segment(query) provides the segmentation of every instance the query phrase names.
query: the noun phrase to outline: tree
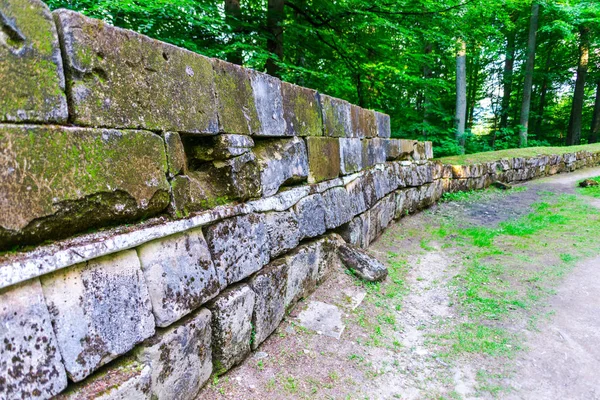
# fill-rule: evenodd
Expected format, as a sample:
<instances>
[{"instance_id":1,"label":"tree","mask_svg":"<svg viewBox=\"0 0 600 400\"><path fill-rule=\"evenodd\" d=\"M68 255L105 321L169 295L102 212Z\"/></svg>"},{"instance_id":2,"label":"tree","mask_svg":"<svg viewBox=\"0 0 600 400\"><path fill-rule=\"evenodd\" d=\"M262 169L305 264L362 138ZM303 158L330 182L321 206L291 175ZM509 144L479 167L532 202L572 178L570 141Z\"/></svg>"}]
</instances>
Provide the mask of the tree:
<instances>
[{"instance_id":1,"label":"tree","mask_svg":"<svg viewBox=\"0 0 600 400\"><path fill-rule=\"evenodd\" d=\"M458 143L461 149L461 152L464 153L465 139L466 109L467 105L466 90L466 42L462 39L458 39L458 49L456 59L456 106L455 115L456 137Z\"/></svg>"},{"instance_id":2,"label":"tree","mask_svg":"<svg viewBox=\"0 0 600 400\"><path fill-rule=\"evenodd\" d=\"M589 143L594 143L598 142L598 140L600 133L600 79L598 79L596 83L596 92L592 119L591 128L589 139Z\"/></svg>"},{"instance_id":3,"label":"tree","mask_svg":"<svg viewBox=\"0 0 600 400\"><path fill-rule=\"evenodd\" d=\"M240 0L225 0L224 9L226 18L225 21L231 28L232 33L234 37L239 36L242 32L242 27L240 22L241 16ZM234 51L230 52L227 58L230 62L240 65L243 63L243 56L241 48L236 48Z\"/></svg>"},{"instance_id":4,"label":"tree","mask_svg":"<svg viewBox=\"0 0 600 400\"><path fill-rule=\"evenodd\" d=\"M589 29L585 26L580 26L579 33L580 33L579 56L576 81L573 98L571 111L567 135L567 145L575 145L580 143L581 139L582 117L584 97L585 83L588 68L589 54Z\"/></svg>"},{"instance_id":5,"label":"tree","mask_svg":"<svg viewBox=\"0 0 600 400\"><path fill-rule=\"evenodd\" d=\"M520 121L519 138L521 147L527 147L527 140L530 108L533 77L535 60L536 38L539 15L539 5L535 1L532 5L530 22L527 46L527 58L525 70L525 76Z\"/></svg>"},{"instance_id":6,"label":"tree","mask_svg":"<svg viewBox=\"0 0 600 400\"><path fill-rule=\"evenodd\" d=\"M283 61L284 50L283 43L284 0L268 0L267 17L267 23L266 28L268 33L267 44L267 50L278 59L276 60L272 56L268 58L266 65L267 73L274 76L279 76L279 68L277 62L278 61Z\"/></svg>"}]
</instances>

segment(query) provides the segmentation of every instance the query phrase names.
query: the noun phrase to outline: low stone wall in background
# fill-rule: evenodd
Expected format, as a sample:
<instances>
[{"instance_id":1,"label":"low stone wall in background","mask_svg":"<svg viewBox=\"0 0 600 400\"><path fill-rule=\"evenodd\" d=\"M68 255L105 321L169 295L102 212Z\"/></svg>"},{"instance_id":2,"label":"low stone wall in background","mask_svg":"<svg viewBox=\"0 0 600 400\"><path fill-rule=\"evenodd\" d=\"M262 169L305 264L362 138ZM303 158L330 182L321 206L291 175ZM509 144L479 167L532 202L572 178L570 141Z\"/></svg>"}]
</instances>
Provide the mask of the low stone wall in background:
<instances>
[{"instance_id":1,"label":"low stone wall in background","mask_svg":"<svg viewBox=\"0 0 600 400\"><path fill-rule=\"evenodd\" d=\"M0 52L0 148L0 318L0 399L45 398L160 399L192 398L213 374L222 374L243 360L276 329L288 309L311 293L340 263L336 249L345 241L366 248L395 219L434 204L446 192L486 188L494 181L515 182L599 164L600 154L587 152L505 160L478 165L454 166L433 162L431 142L391 139L388 116L218 60L208 58L66 10L51 12L38 0L7 0L0 5L3 20Z\"/></svg>"}]
</instances>

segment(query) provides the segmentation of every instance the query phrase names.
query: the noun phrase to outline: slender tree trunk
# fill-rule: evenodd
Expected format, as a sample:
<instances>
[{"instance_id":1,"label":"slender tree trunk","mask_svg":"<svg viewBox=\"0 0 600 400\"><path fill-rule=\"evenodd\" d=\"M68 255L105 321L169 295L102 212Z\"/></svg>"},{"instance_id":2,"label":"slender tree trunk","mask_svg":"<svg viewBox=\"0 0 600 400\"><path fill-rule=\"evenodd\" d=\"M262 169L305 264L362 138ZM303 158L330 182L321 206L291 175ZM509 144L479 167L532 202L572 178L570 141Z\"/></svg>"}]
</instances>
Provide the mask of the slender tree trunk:
<instances>
[{"instance_id":1,"label":"slender tree trunk","mask_svg":"<svg viewBox=\"0 0 600 400\"><path fill-rule=\"evenodd\" d=\"M501 106L500 129L507 128L508 126L509 109L512 90L515 52L515 39L516 33L514 29L507 34L507 43L504 66L503 79L503 94Z\"/></svg>"},{"instance_id":2,"label":"slender tree trunk","mask_svg":"<svg viewBox=\"0 0 600 400\"><path fill-rule=\"evenodd\" d=\"M463 39L459 39L458 42L459 47L456 59L456 109L455 116L456 138L461 149L461 152L464 153L465 138L464 135L465 131L466 113L467 100L466 97L466 43Z\"/></svg>"},{"instance_id":3,"label":"slender tree trunk","mask_svg":"<svg viewBox=\"0 0 600 400\"><path fill-rule=\"evenodd\" d=\"M567 145L576 145L580 144L581 139L582 117L584 97L585 82L588 68L589 50L589 41L588 37L589 29L585 27L580 27L580 32L579 61L577 71L577 75L573 99L570 119L567 134Z\"/></svg>"},{"instance_id":4,"label":"slender tree trunk","mask_svg":"<svg viewBox=\"0 0 600 400\"><path fill-rule=\"evenodd\" d=\"M284 0L268 0L267 17L267 31L269 35L267 42L267 50L274 55L280 62L283 58L283 29L284 7ZM278 66L272 56L267 60L266 67L267 73L274 76L279 76Z\"/></svg>"},{"instance_id":5,"label":"slender tree trunk","mask_svg":"<svg viewBox=\"0 0 600 400\"><path fill-rule=\"evenodd\" d=\"M224 8L225 12L225 20L227 24L231 27L233 35L238 37L233 40L235 41L239 40L239 35L242 33L242 27L240 22L241 15L240 0L225 0ZM240 65L243 63L243 55L241 49L237 49L228 53L227 58L229 62Z\"/></svg>"},{"instance_id":6,"label":"slender tree trunk","mask_svg":"<svg viewBox=\"0 0 600 400\"><path fill-rule=\"evenodd\" d=\"M600 133L600 78L596 83L596 92L594 109L592 119L591 130L589 139L589 143L597 143Z\"/></svg>"},{"instance_id":7,"label":"slender tree trunk","mask_svg":"<svg viewBox=\"0 0 600 400\"><path fill-rule=\"evenodd\" d=\"M552 58L554 46L551 46L548 50L541 87L540 88L539 100L536 118L534 123L534 127L533 131L538 139L542 137L542 132L543 116L546 103L547 92L548 88L548 75L550 71L552 64Z\"/></svg>"},{"instance_id":8,"label":"slender tree trunk","mask_svg":"<svg viewBox=\"0 0 600 400\"><path fill-rule=\"evenodd\" d=\"M536 38L539 15L539 4L533 2L529 30L527 50L527 58L525 70L525 76L523 94L523 98L520 119L520 130L519 135L521 147L527 147L527 137L532 88L535 59Z\"/></svg>"},{"instance_id":9,"label":"slender tree trunk","mask_svg":"<svg viewBox=\"0 0 600 400\"><path fill-rule=\"evenodd\" d=\"M471 65L472 71L470 75L469 88L468 103L467 122L467 126L471 129L473 125L474 121L474 110L476 103L477 94L479 79L480 66L477 58Z\"/></svg>"},{"instance_id":10,"label":"slender tree trunk","mask_svg":"<svg viewBox=\"0 0 600 400\"><path fill-rule=\"evenodd\" d=\"M423 76L424 80L423 95L423 127L421 133L426 141L427 138L427 133L426 128L429 124L429 119L430 97L429 90L427 82L432 76L432 71L427 60L427 63L423 67ZM427 55L431 54L433 47L432 43L427 43L424 49L424 54Z\"/></svg>"}]
</instances>

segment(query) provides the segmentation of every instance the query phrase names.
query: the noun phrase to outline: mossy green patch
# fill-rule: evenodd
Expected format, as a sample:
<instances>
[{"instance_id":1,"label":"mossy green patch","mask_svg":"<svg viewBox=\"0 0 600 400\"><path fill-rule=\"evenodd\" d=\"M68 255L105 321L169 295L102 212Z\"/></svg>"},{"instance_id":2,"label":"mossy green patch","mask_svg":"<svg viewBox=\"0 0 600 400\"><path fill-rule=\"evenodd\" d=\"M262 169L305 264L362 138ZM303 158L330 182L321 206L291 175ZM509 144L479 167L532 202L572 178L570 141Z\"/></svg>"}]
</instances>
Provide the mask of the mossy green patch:
<instances>
[{"instance_id":1,"label":"mossy green patch","mask_svg":"<svg viewBox=\"0 0 600 400\"><path fill-rule=\"evenodd\" d=\"M340 171L340 147L338 138L312 137L306 138L308 154L309 166L309 182L314 183L339 177Z\"/></svg>"},{"instance_id":2,"label":"mossy green patch","mask_svg":"<svg viewBox=\"0 0 600 400\"><path fill-rule=\"evenodd\" d=\"M318 95L316 91L291 84L282 81L283 110L286 123L286 134L298 136L323 136L323 126L321 108L318 99Z\"/></svg>"}]
</instances>

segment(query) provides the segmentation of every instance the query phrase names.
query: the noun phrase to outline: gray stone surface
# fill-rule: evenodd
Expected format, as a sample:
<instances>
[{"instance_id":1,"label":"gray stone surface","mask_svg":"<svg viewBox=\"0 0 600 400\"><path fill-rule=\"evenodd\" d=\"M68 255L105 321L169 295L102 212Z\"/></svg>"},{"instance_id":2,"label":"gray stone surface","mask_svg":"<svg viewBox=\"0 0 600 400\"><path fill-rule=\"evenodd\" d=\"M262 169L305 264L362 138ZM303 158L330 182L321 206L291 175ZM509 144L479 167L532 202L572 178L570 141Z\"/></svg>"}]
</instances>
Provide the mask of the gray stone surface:
<instances>
[{"instance_id":1,"label":"gray stone surface","mask_svg":"<svg viewBox=\"0 0 600 400\"><path fill-rule=\"evenodd\" d=\"M186 156L183 144L180 135L176 132L165 132L164 136L166 152L168 164L168 172L171 177L178 175L178 174L187 172Z\"/></svg>"},{"instance_id":2,"label":"gray stone surface","mask_svg":"<svg viewBox=\"0 0 600 400\"><path fill-rule=\"evenodd\" d=\"M252 323L254 330L254 337L251 344L252 349L256 349L277 327L282 320L285 314L285 308L284 303L287 291L288 270L288 266L284 259L279 259L272 262L252 277L249 281L249 285L256 295L254 311L252 319Z\"/></svg>"},{"instance_id":3,"label":"gray stone surface","mask_svg":"<svg viewBox=\"0 0 600 400\"><path fill-rule=\"evenodd\" d=\"M147 243L141 246L137 250L146 283L148 287L153 312L157 326L166 327L186 315L217 295L221 288L225 287L227 281L220 282L211 258L210 253L200 227L192 230Z\"/></svg>"},{"instance_id":4,"label":"gray stone surface","mask_svg":"<svg viewBox=\"0 0 600 400\"><path fill-rule=\"evenodd\" d=\"M65 85L59 43L55 25L48 7L43 2L36 0L14 0L0 2L0 75L3 83L0 87L0 121L9 122L66 122L68 114L66 97L64 93Z\"/></svg>"},{"instance_id":5,"label":"gray stone surface","mask_svg":"<svg viewBox=\"0 0 600 400\"><path fill-rule=\"evenodd\" d=\"M212 339L213 371L217 374L222 374L245 359L250 354L251 348L252 326L251 322L255 301L255 293L246 285L235 285L228 288L212 301L208 306L212 313Z\"/></svg>"},{"instance_id":6,"label":"gray stone surface","mask_svg":"<svg viewBox=\"0 0 600 400\"><path fill-rule=\"evenodd\" d=\"M340 150L340 163L341 161L340 170L342 175L348 175L360 171L363 167L363 156L361 139L355 138L339 138Z\"/></svg>"},{"instance_id":7,"label":"gray stone surface","mask_svg":"<svg viewBox=\"0 0 600 400\"><path fill-rule=\"evenodd\" d=\"M345 188L348 194L349 198L349 206L350 206L352 215L355 216L367 210L368 209L365 188L367 184L367 180L371 178L365 175L358 178L352 181L345 185Z\"/></svg>"},{"instance_id":8,"label":"gray stone surface","mask_svg":"<svg viewBox=\"0 0 600 400\"><path fill-rule=\"evenodd\" d=\"M338 231L344 240L349 243L358 247L365 248L369 245L369 226L370 222L369 213L365 212L355 217L348 223L343 225Z\"/></svg>"},{"instance_id":9,"label":"gray stone surface","mask_svg":"<svg viewBox=\"0 0 600 400\"><path fill-rule=\"evenodd\" d=\"M254 141L250 136L237 134L218 134L220 135L209 137L199 137L195 135L189 135L185 137L185 141L191 163L199 163L208 161L225 160L242 155L249 152L254 145Z\"/></svg>"},{"instance_id":10,"label":"gray stone surface","mask_svg":"<svg viewBox=\"0 0 600 400\"><path fill-rule=\"evenodd\" d=\"M385 162L387 158L386 151L387 144L386 139L376 138L370 139L362 139L362 155L363 169L368 168L377 164L380 164Z\"/></svg>"},{"instance_id":11,"label":"gray stone surface","mask_svg":"<svg viewBox=\"0 0 600 400\"><path fill-rule=\"evenodd\" d=\"M13 125L0 125L0 157L3 167L0 172L0 249L13 245L39 242L48 239L59 239L88 228L152 215L166 208L169 203L168 183L166 179L167 167L164 143L160 136L145 131L121 131L105 129L72 128L53 126Z\"/></svg>"},{"instance_id":12,"label":"gray stone surface","mask_svg":"<svg viewBox=\"0 0 600 400\"><path fill-rule=\"evenodd\" d=\"M291 136L319 136L323 135L323 130L321 110L318 99L318 93L314 90L302 87L285 82L281 82L281 88L283 99L283 109L286 129L285 134Z\"/></svg>"},{"instance_id":13,"label":"gray stone surface","mask_svg":"<svg viewBox=\"0 0 600 400\"><path fill-rule=\"evenodd\" d=\"M390 138L391 135L390 116L386 114L378 112L375 112L376 123L377 127L377 136L381 138Z\"/></svg>"},{"instance_id":14,"label":"gray stone surface","mask_svg":"<svg viewBox=\"0 0 600 400\"><path fill-rule=\"evenodd\" d=\"M265 223L268 233L270 253L270 258L274 259L280 255L298 246L301 234L299 226L299 222L296 213L292 210L288 211L280 212L276 211L265 213Z\"/></svg>"},{"instance_id":15,"label":"gray stone surface","mask_svg":"<svg viewBox=\"0 0 600 400\"><path fill-rule=\"evenodd\" d=\"M325 221L327 229L334 229L351 220L353 216L348 193L343 187L335 187L326 191L322 194L325 207Z\"/></svg>"},{"instance_id":16,"label":"gray stone surface","mask_svg":"<svg viewBox=\"0 0 600 400\"><path fill-rule=\"evenodd\" d=\"M151 367L138 362L133 357L127 357L111 365L105 370L93 375L84 381L77 384L70 385L66 391L54 398L57 400L151 400Z\"/></svg>"},{"instance_id":17,"label":"gray stone surface","mask_svg":"<svg viewBox=\"0 0 600 400\"><path fill-rule=\"evenodd\" d=\"M371 110L365 109L355 105L351 105L351 117L353 134L357 137L362 138L373 138L377 137L377 125L376 121L375 112Z\"/></svg>"},{"instance_id":18,"label":"gray stone surface","mask_svg":"<svg viewBox=\"0 0 600 400\"><path fill-rule=\"evenodd\" d=\"M268 137L277 137L289 135L292 133L286 131L286 123L283 117L283 99L281 89L281 81L275 77L251 70L247 70L250 76L255 105L260 125L253 135Z\"/></svg>"},{"instance_id":19,"label":"gray stone surface","mask_svg":"<svg viewBox=\"0 0 600 400\"><path fill-rule=\"evenodd\" d=\"M71 115L74 123L89 126L107 126L117 128L132 128L212 134L218 131L218 121L215 103L213 71L211 60L198 54L147 37L131 31L114 27L96 19L92 19L68 10L59 10L54 13L59 33L63 39L66 75Z\"/></svg>"},{"instance_id":20,"label":"gray stone surface","mask_svg":"<svg viewBox=\"0 0 600 400\"><path fill-rule=\"evenodd\" d=\"M286 309L294 304L302 298L305 298L316 289L319 273L319 265L323 260L324 255L323 253L324 249L322 241L316 241L300 246L284 258L288 266L288 273L287 288L284 303Z\"/></svg>"},{"instance_id":21,"label":"gray stone surface","mask_svg":"<svg viewBox=\"0 0 600 400\"><path fill-rule=\"evenodd\" d=\"M311 301L306 309L301 312L298 316L298 320L300 325L305 328L315 332L318 334L334 338L339 340L345 327L342 322L342 314L339 308L333 305L316 301Z\"/></svg>"},{"instance_id":22,"label":"gray stone surface","mask_svg":"<svg viewBox=\"0 0 600 400\"><path fill-rule=\"evenodd\" d=\"M387 269L383 264L363 250L357 248L348 244L339 246L338 250L342 263L349 269L353 271L359 277L367 281L380 281L386 278L388 273Z\"/></svg>"},{"instance_id":23,"label":"gray stone surface","mask_svg":"<svg viewBox=\"0 0 600 400\"><path fill-rule=\"evenodd\" d=\"M357 137L357 133L352 130L351 107L350 103L346 101L326 95L319 94L322 108L324 131L324 136L337 137Z\"/></svg>"},{"instance_id":24,"label":"gray stone surface","mask_svg":"<svg viewBox=\"0 0 600 400\"><path fill-rule=\"evenodd\" d=\"M67 377L61 361L61 356L45 302L39 280L35 279L25 283L0 291L0 359L0 399L47 399L57 394L67 386Z\"/></svg>"},{"instance_id":25,"label":"gray stone surface","mask_svg":"<svg viewBox=\"0 0 600 400\"><path fill-rule=\"evenodd\" d=\"M341 267L340 260L337 253L337 248L344 243L343 237L336 233L330 233L319 239L318 239L317 243L321 248L321 256L319 261L318 270L317 283L319 284L326 280L331 273L336 269L340 269Z\"/></svg>"},{"instance_id":26,"label":"gray stone surface","mask_svg":"<svg viewBox=\"0 0 600 400\"><path fill-rule=\"evenodd\" d=\"M158 330L157 334L136 349L135 353L137 360L151 367L151 398L165 400L182 400L193 399L209 378L212 372L211 331L211 313L207 309L203 309L194 315L166 329Z\"/></svg>"},{"instance_id":27,"label":"gray stone surface","mask_svg":"<svg viewBox=\"0 0 600 400\"><path fill-rule=\"evenodd\" d=\"M297 215L300 234L300 239L315 237L325 233L326 229L325 220L325 205L321 194L315 194L303 198L294 206L294 210Z\"/></svg>"},{"instance_id":28,"label":"gray stone surface","mask_svg":"<svg viewBox=\"0 0 600 400\"><path fill-rule=\"evenodd\" d=\"M204 229L205 235L213 260L221 281L225 279L229 285L243 279L260 269L269 262L270 254L268 234L263 215L251 214L227 219Z\"/></svg>"},{"instance_id":29,"label":"gray stone surface","mask_svg":"<svg viewBox=\"0 0 600 400\"><path fill-rule=\"evenodd\" d=\"M281 186L307 180L308 174L308 157L305 142L299 138L295 137L288 139L282 139L266 140L258 142L254 150L260 169L260 178L263 196L267 197L276 194Z\"/></svg>"},{"instance_id":30,"label":"gray stone surface","mask_svg":"<svg viewBox=\"0 0 600 400\"><path fill-rule=\"evenodd\" d=\"M136 344L153 335L155 330L155 323L152 315L150 300L136 252L132 250L126 251L94 260L42 277L41 282L64 365L71 380L77 382L89 375L96 369L132 349Z\"/></svg>"}]
</instances>

